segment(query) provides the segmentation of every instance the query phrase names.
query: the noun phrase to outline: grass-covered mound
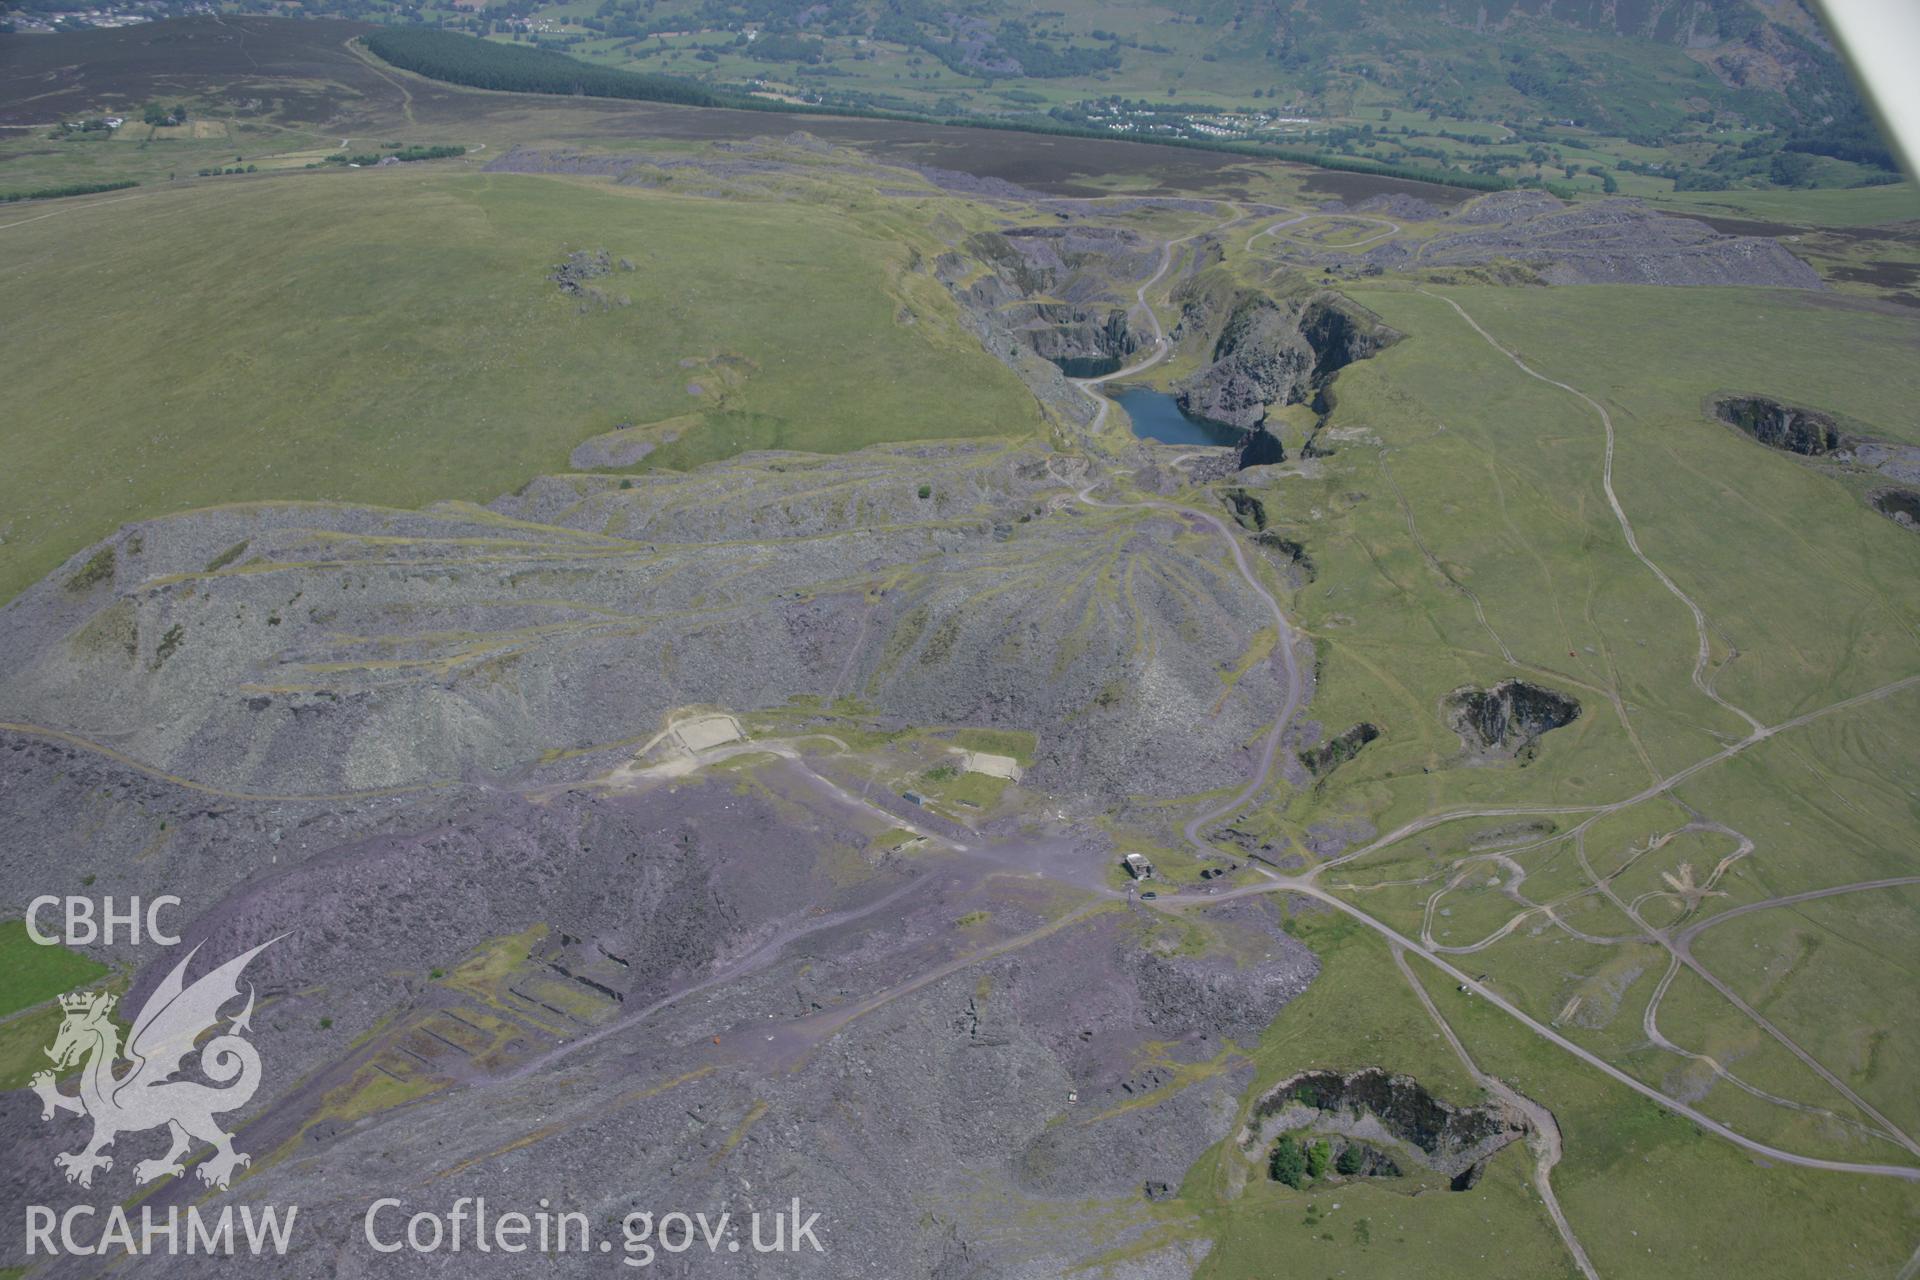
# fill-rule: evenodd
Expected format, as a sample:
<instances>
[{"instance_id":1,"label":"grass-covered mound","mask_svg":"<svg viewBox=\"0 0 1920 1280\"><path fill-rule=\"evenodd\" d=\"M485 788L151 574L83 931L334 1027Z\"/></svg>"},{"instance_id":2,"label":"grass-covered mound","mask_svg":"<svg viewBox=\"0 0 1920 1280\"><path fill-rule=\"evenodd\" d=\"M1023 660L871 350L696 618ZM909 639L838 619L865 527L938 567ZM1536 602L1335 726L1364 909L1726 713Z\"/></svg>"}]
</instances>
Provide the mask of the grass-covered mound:
<instances>
[{"instance_id":1,"label":"grass-covered mound","mask_svg":"<svg viewBox=\"0 0 1920 1280\"><path fill-rule=\"evenodd\" d=\"M1032 396L956 325L943 291L904 268L908 247L863 231L837 208L698 200L528 176L455 174L406 165L282 181L180 187L12 227L0 252L11 286L0 300L0 324L9 334L9 465L0 472L0 598L9 597L126 519L245 499L342 499L411 507L445 497L485 501L538 475L567 470L574 445L618 426L678 419L675 442L648 465L690 466L755 447L844 452L876 441L1014 433L1037 423ZM599 282L605 299L588 304L548 278L570 249L603 247L633 265ZM75 218L85 219L86 253L74 254Z\"/></svg>"}]
</instances>

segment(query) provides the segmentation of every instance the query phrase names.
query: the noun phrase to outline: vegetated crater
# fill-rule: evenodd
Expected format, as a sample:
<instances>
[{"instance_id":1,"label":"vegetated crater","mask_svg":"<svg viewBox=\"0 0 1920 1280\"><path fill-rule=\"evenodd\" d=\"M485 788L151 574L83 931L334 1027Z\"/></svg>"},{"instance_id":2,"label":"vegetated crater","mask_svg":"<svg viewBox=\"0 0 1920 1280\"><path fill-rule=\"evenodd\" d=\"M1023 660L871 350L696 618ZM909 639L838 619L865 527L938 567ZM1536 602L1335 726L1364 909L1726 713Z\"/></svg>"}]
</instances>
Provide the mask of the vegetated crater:
<instances>
[{"instance_id":1,"label":"vegetated crater","mask_svg":"<svg viewBox=\"0 0 1920 1280\"><path fill-rule=\"evenodd\" d=\"M1242 1134L1243 1145L1265 1140L1269 1134L1304 1128L1348 1138L1363 1144L1363 1156L1355 1172L1363 1176L1395 1176L1399 1171L1395 1159L1376 1150L1378 1146L1448 1178L1452 1190L1467 1190L1476 1184L1493 1155L1527 1132L1526 1117L1497 1102L1463 1108L1435 1096L1413 1078L1370 1066L1348 1073L1323 1069L1304 1071L1276 1084L1255 1102L1248 1131Z\"/></svg>"},{"instance_id":2,"label":"vegetated crater","mask_svg":"<svg viewBox=\"0 0 1920 1280\"><path fill-rule=\"evenodd\" d=\"M1846 442L1835 421L1827 414L1756 395L1727 395L1715 399L1712 406L1714 415L1722 422L1740 430L1756 441L1770 448L1809 457L1820 457L1840 451Z\"/></svg>"},{"instance_id":3,"label":"vegetated crater","mask_svg":"<svg viewBox=\"0 0 1920 1280\"><path fill-rule=\"evenodd\" d=\"M1449 694L1444 703L1448 723L1460 736L1466 749L1476 756L1531 760L1540 735L1570 723L1582 712L1579 702L1570 696L1520 680L1506 680L1484 690L1466 686Z\"/></svg>"},{"instance_id":4,"label":"vegetated crater","mask_svg":"<svg viewBox=\"0 0 1920 1280\"><path fill-rule=\"evenodd\" d=\"M1876 510L1909 530L1920 532L1920 491L1893 487L1872 490L1867 496L1867 502Z\"/></svg>"}]
</instances>

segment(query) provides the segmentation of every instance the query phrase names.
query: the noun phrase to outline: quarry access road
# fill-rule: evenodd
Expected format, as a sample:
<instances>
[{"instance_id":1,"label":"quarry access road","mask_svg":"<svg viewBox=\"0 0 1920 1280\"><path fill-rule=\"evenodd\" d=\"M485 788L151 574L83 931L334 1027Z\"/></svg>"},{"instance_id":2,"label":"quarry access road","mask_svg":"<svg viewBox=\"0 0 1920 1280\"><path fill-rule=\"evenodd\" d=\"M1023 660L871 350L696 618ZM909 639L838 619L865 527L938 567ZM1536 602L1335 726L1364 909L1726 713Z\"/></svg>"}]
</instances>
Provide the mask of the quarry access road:
<instances>
[{"instance_id":1,"label":"quarry access road","mask_svg":"<svg viewBox=\"0 0 1920 1280\"><path fill-rule=\"evenodd\" d=\"M802 922L784 927L752 950L697 981L677 989L643 1007L623 1015L593 1031L527 1060L512 1070L485 1082L490 1086L519 1080L608 1038L630 1031L663 1009L711 989L764 968L776 961L791 944L808 936L847 925L886 909L907 895L937 882L935 874L923 872L881 897L857 907L805 918Z\"/></svg>"},{"instance_id":2,"label":"quarry access road","mask_svg":"<svg viewBox=\"0 0 1920 1280\"><path fill-rule=\"evenodd\" d=\"M1096 432L1104 427L1112 401L1093 389L1110 381L1136 375L1162 362L1172 351L1154 307L1146 299L1147 291L1156 285L1171 268L1176 247L1211 231L1222 229L1244 218L1236 218L1210 228L1205 228L1168 241L1164 244L1160 264L1153 274L1136 289L1136 307L1144 311L1154 337L1154 347L1152 353L1136 363L1097 377L1069 380L1096 404L1096 415L1090 426Z\"/></svg>"},{"instance_id":3,"label":"quarry access road","mask_svg":"<svg viewBox=\"0 0 1920 1280\"><path fill-rule=\"evenodd\" d=\"M1692 955L1691 942L1702 931L1727 920L1761 910L1850 893L1920 884L1920 876L1903 876L1810 890L1747 904L1710 917L1673 936L1656 930L1655 937L1667 947L1673 959L1668 979L1684 965L1785 1048L1881 1128L1886 1136L1920 1156L1919 1144L1765 1016ZM1652 1020L1668 982L1663 982L1661 989L1649 1003L1648 1018Z\"/></svg>"},{"instance_id":4,"label":"quarry access road","mask_svg":"<svg viewBox=\"0 0 1920 1280\"><path fill-rule=\"evenodd\" d=\"M1635 806L1666 793L1693 776L1783 732L1846 709L1891 697L1920 683L1918 673L1826 705L1770 726L1760 726L1753 733L1651 784L1626 798L1600 805L1554 806L1510 806L1494 808L1447 810L1417 818L1355 850L1315 866L1307 875L1316 876L1323 871L1354 861L1421 832L1454 821L1474 818L1567 815L1588 815L1581 829L1602 817Z\"/></svg>"},{"instance_id":5,"label":"quarry access road","mask_svg":"<svg viewBox=\"0 0 1920 1280\"><path fill-rule=\"evenodd\" d=\"M1276 629L1275 651L1283 668L1286 696L1263 742L1259 765L1243 788L1230 798L1190 819L1183 828L1184 839L1202 856L1212 858L1220 854L1200 836L1201 829L1244 805L1269 784L1281 741L1302 703L1302 682L1295 650L1297 634L1276 597L1260 580L1249 563L1241 543L1226 522L1215 514L1172 503L1148 501L1132 503L1103 503L1092 494L1106 479L1101 477L1086 485L1077 493L1080 501L1089 506L1114 510L1143 509L1164 511L1207 524L1223 539L1239 576L1262 602ZM1145 311L1156 341L1152 354L1134 364L1099 377L1073 380L1075 386L1098 404L1093 430L1103 427L1111 402L1095 388L1107 382L1135 375L1161 362L1172 351L1156 313L1146 295L1170 270L1177 245L1246 220L1244 216L1165 242L1159 268L1136 291L1137 305Z\"/></svg>"},{"instance_id":6,"label":"quarry access road","mask_svg":"<svg viewBox=\"0 0 1920 1280\"><path fill-rule=\"evenodd\" d=\"M1245 886L1215 894L1172 894L1163 896L1157 904L1163 907L1216 904L1227 899L1263 893L1290 893L1313 899L1349 917L1383 937L1389 945L1419 956L1455 981L1459 989L1483 999L1543 1039L1651 1101L1723 1139L1767 1159L1815 1170L1894 1178L1920 1183L1920 1168L1904 1165L1848 1162L1795 1154L1748 1137L1693 1107L1659 1092L1531 1016L1438 954L1307 879L1255 866L1268 883ZM1813 891L1807 896L1820 897L1842 890Z\"/></svg>"},{"instance_id":7,"label":"quarry access road","mask_svg":"<svg viewBox=\"0 0 1920 1280\"><path fill-rule=\"evenodd\" d=\"M1795 1154L1749 1138L1695 1108L1660 1092L1532 1017L1487 986L1426 947L1306 879L1257 868L1273 882L1251 891L1296 893L1322 902L1382 936L1387 942L1424 959L1456 982L1460 989L1482 999L1507 1014L1538 1036L1663 1108L1732 1143L1765 1158L1810 1169L1896 1178L1920 1183L1920 1166L1844 1162ZM1198 902L1219 901L1219 896L1195 895Z\"/></svg>"},{"instance_id":8,"label":"quarry access road","mask_svg":"<svg viewBox=\"0 0 1920 1280\"><path fill-rule=\"evenodd\" d=\"M1525 1116L1529 1123L1527 1146L1534 1157L1533 1184L1574 1263L1585 1280L1600 1279L1560 1205L1551 1183L1551 1173L1563 1156L1564 1146L1558 1123L1550 1110L1509 1086L1504 1080L1481 1069L1409 966L1403 950L1396 946L1390 949L1394 963L1469 1075L1482 1087Z\"/></svg>"},{"instance_id":9,"label":"quarry access road","mask_svg":"<svg viewBox=\"0 0 1920 1280\"><path fill-rule=\"evenodd\" d=\"M1689 950L1695 937L1707 929L1753 912L1862 891L1920 885L1920 876L1899 876L1834 886L1784 895L1731 908L1690 926L1673 935L1676 950Z\"/></svg>"},{"instance_id":10,"label":"quarry access road","mask_svg":"<svg viewBox=\"0 0 1920 1280\"><path fill-rule=\"evenodd\" d=\"M1276 223L1248 237L1243 251L1252 252L1255 241L1263 237L1271 236L1283 229L1322 216L1345 218L1385 227L1383 231L1346 244L1321 246L1326 249L1340 251L1353 251L1400 233L1404 229L1401 225L1390 220L1367 215L1343 213L1335 214L1323 214L1318 211L1309 211ZM1293 212L1282 207L1281 212Z\"/></svg>"},{"instance_id":11,"label":"quarry access road","mask_svg":"<svg viewBox=\"0 0 1920 1280\"><path fill-rule=\"evenodd\" d=\"M1090 506L1112 510L1145 509L1165 511L1207 524L1224 540L1238 574L1263 602L1276 628L1275 652L1282 664L1285 699L1264 739L1259 764L1243 788L1229 798L1191 818L1183 827L1183 836L1195 851L1207 858L1219 858L1220 851L1203 840L1200 830L1243 806L1270 783L1280 744L1302 702L1302 681L1295 650L1298 637L1275 596L1260 581L1249 564L1240 541L1222 518L1173 503L1148 502L1118 504L1101 502L1091 495L1098 482L1079 491L1079 500Z\"/></svg>"},{"instance_id":12,"label":"quarry access road","mask_svg":"<svg viewBox=\"0 0 1920 1280\"><path fill-rule=\"evenodd\" d=\"M1696 657L1690 681L1702 695L1749 726L1750 734L1703 761L1658 783L1641 796L1600 810L1578 825L1572 834L1578 839L1604 814L1667 790L1687 776L1720 759L1770 738L1778 731L1817 714L1770 727L1717 693L1706 673L1712 659L1709 623L1703 608L1674 579L1645 553L1612 483L1617 434L1610 414L1601 401L1572 385L1539 372L1497 339L1453 299L1423 288L1417 292L1445 303L1480 337L1524 374L1575 397L1598 417L1605 436L1601 475L1603 492L1630 552L1691 614L1696 634ZM1674 944L1663 930L1650 929L1631 906L1618 900L1601 879L1594 883L1631 919L1672 955L1674 969L1684 965L1866 1116L1881 1126L1886 1135L1913 1154L1920 1155L1920 1145L1848 1086L1815 1057L1692 957L1691 952ZM1887 695L1915 679L1911 678L1833 706L1837 707Z\"/></svg>"},{"instance_id":13,"label":"quarry access road","mask_svg":"<svg viewBox=\"0 0 1920 1280\"><path fill-rule=\"evenodd\" d=\"M0 224L0 230L23 225L56 216L75 213L94 208L123 202L129 200L146 198L149 192L130 195L117 196L111 199L94 201L84 204L68 205L14 221Z\"/></svg>"}]
</instances>

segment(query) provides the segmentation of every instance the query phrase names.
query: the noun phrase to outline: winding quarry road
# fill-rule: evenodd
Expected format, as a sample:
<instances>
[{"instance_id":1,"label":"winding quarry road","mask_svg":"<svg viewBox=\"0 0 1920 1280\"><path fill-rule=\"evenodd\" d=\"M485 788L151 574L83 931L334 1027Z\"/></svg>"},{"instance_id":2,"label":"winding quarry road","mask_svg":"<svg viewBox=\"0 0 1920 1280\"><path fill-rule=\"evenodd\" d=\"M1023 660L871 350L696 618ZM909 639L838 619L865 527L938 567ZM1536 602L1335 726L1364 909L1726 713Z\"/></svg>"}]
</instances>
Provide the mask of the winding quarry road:
<instances>
[{"instance_id":1,"label":"winding quarry road","mask_svg":"<svg viewBox=\"0 0 1920 1280\"><path fill-rule=\"evenodd\" d=\"M1707 617L1699 604L1643 552L1632 525L1616 494L1613 482L1615 432L1611 416L1600 402L1577 388L1536 371L1486 330L1454 300L1421 288L1420 293L1447 303L1476 333L1524 374L1576 397L1597 415L1604 429L1605 444L1601 479L1605 496L1631 553L1691 612L1697 635L1697 656L1691 679L1696 688L1712 702L1745 721L1754 732L1763 728L1754 716L1721 698L1704 676L1712 657Z\"/></svg>"},{"instance_id":2,"label":"winding quarry road","mask_svg":"<svg viewBox=\"0 0 1920 1280\"><path fill-rule=\"evenodd\" d=\"M1182 830L1187 843L1203 856L1217 858L1219 851L1205 841L1201 832L1222 817L1241 808L1269 784L1281 742L1299 708L1303 690L1296 650L1297 636L1277 599L1250 567L1241 541L1223 519L1212 513L1172 503L1146 502L1123 504L1101 503L1091 495L1105 481L1097 479L1079 492L1080 501L1094 507L1164 510L1207 523L1223 540L1240 577L1261 600L1276 629L1275 653L1283 667L1286 696L1263 742L1259 765L1243 788L1232 797L1190 819ZM1208 228L1166 242L1157 271L1136 289L1136 305L1144 311L1154 336L1153 353L1137 363L1096 378L1074 380L1077 387L1096 402L1093 430L1103 427L1112 401L1096 389L1104 383L1136 375L1160 363L1172 352L1159 319L1147 295L1171 269L1177 246L1245 219L1236 217L1219 228ZM1276 223L1269 231L1289 223Z\"/></svg>"},{"instance_id":3,"label":"winding quarry road","mask_svg":"<svg viewBox=\"0 0 1920 1280\"><path fill-rule=\"evenodd\" d=\"M1595 413L1603 426L1605 444L1601 479L1605 495L1631 553L1691 612L1697 635L1697 655L1690 681L1703 696L1748 723L1751 733L1741 746L1770 737L1773 731L1752 715L1721 697L1705 674L1712 657L1708 622L1702 607L1644 552L1613 487L1615 433L1611 416L1600 402L1575 387L1541 373L1526 364L1518 354L1496 340L1458 302L1423 289L1419 292L1447 303L1480 337L1528 376L1573 395ZM1886 1134L1914 1155L1920 1155L1920 1146L1810 1053L1737 994L1728 984L1694 960L1687 948L1671 944L1663 931L1648 927L1633 905L1620 901L1603 878L1594 877L1596 884L1624 914L1670 952L1676 965L1684 965L1859 1110L1880 1125ZM1591 820L1579 828L1582 835Z\"/></svg>"},{"instance_id":4,"label":"winding quarry road","mask_svg":"<svg viewBox=\"0 0 1920 1280\"><path fill-rule=\"evenodd\" d=\"M1530 1123L1527 1142L1536 1159L1533 1184L1574 1263L1586 1280L1600 1280L1560 1205L1551 1184L1551 1172L1563 1155L1563 1143L1557 1120L1547 1108L1519 1093L1498 1077L1482 1070L1407 964L1404 950L1396 945L1390 949L1395 965L1470 1076L1489 1092L1526 1117Z\"/></svg>"}]
</instances>

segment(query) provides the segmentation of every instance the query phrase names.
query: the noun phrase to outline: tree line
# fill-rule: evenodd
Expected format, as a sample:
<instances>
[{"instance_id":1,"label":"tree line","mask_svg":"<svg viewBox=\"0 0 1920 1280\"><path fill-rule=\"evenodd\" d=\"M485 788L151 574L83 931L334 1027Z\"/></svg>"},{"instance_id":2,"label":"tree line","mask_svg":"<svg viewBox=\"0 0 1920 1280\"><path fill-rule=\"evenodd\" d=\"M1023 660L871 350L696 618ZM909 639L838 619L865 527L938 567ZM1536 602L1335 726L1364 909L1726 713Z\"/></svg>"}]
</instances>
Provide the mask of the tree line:
<instances>
[{"instance_id":1,"label":"tree line","mask_svg":"<svg viewBox=\"0 0 1920 1280\"><path fill-rule=\"evenodd\" d=\"M388 26L365 35L366 46L379 57L395 66L435 79L476 88L553 95L572 95L662 102L698 106L738 105L686 79L591 65L557 52L522 45L498 43L426 27Z\"/></svg>"},{"instance_id":2,"label":"tree line","mask_svg":"<svg viewBox=\"0 0 1920 1280\"><path fill-rule=\"evenodd\" d=\"M131 180L106 182L78 183L11 193L0 192L0 204L29 200L48 199L96 194L135 187L141 184Z\"/></svg>"},{"instance_id":3,"label":"tree line","mask_svg":"<svg viewBox=\"0 0 1920 1280\"><path fill-rule=\"evenodd\" d=\"M455 32L421 26L387 26L362 36L369 50L394 66L434 79L476 88L553 95L603 97L794 114L847 116L1130 142L1109 132L1035 119L1007 121L972 116L946 117L856 107L795 104L709 87L678 77L595 66L555 51L485 40ZM1153 136L1154 144L1234 153L1325 168L1488 191L1508 189L1515 184L1497 175L1434 170L1252 142Z\"/></svg>"}]
</instances>

